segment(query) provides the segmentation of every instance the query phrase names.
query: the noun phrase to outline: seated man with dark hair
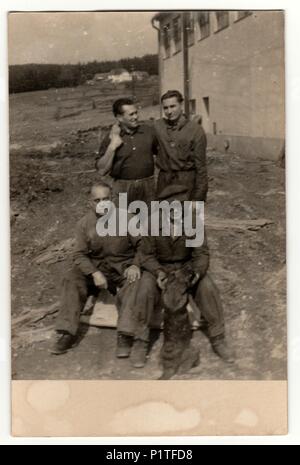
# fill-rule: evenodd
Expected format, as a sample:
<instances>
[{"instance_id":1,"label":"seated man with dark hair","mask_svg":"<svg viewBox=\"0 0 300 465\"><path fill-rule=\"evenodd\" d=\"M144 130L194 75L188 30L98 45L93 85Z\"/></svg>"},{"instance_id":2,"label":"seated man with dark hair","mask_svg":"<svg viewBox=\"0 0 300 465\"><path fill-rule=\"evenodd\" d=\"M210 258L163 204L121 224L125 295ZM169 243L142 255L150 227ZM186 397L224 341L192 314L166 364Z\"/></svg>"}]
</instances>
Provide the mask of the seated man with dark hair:
<instances>
[{"instance_id":1,"label":"seated man with dark hair","mask_svg":"<svg viewBox=\"0 0 300 465\"><path fill-rule=\"evenodd\" d=\"M172 234L172 222L174 224L174 214L170 215L171 229L171 235L164 235L161 229L161 234L154 236L143 236L141 250L141 268L152 273L156 279L159 288L164 289L164 283L169 275L180 270L186 276L193 275L189 291L194 299L201 312L202 317L207 325L207 332L214 352L225 361L230 363L233 362L233 356L227 345L225 338L225 333L223 309L217 286L207 272L209 265L209 251L205 235L203 245L196 247L187 247L186 243L187 237L184 233L178 236ZM189 188L185 186L173 184L162 190L158 197L160 201L164 200L168 202L176 201L183 202L189 199Z\"/></svg>"},{"instance_id":2,"label":"seated man with dark hair","mask_svg":"<svg viewBox=\"0 0 300 465\"><path fill-rule=\"evenodd\" d=\"M122 358L129 357L133 344L132 363L139 365L139 360L145 358L147 349L147 336L130 320L133 307L139 306L143 308L149 306L147 293L149 276L152 285L152 277L147 272L142 275L139 266L139 251L141 238L131 236L128 232L126 236L99 235L96 228L97 222L111 207L111 189L106 183L100 183L92 187L90 197L90 210L78 223L76 233L76 242L73 254L73 265L64 278L63 283L61 305L56 322L56 330L59 336L51 352L58 355L67 352L75 343L78 332L81 312L83 309L89 293L94 293L102 289L107 289L112 293L117 295L117 306L119 314L118 327L118 338L117 357Z\"/></svg>"},{"instance_id":3,"label":"seated man with dark hair","mask_svg":"<svg viewBox=\"0 0 300 465\"><path fill-rule=\"evenodd\" d=\"M110 175L113 179L113 197L117 204L119 193L128 193L128 203L137 200L148 202L154 200L155 194L154 167L154 156L157 151L157 143L153 128L144 124L139 124L138 111L132 100L127 98L122 98L115 101L113 105L113 112L116 122L112 127L110 132L103 140L100 146L99 154L96 160L96 166L101 176Z\"/></svg>"}]
</instances>

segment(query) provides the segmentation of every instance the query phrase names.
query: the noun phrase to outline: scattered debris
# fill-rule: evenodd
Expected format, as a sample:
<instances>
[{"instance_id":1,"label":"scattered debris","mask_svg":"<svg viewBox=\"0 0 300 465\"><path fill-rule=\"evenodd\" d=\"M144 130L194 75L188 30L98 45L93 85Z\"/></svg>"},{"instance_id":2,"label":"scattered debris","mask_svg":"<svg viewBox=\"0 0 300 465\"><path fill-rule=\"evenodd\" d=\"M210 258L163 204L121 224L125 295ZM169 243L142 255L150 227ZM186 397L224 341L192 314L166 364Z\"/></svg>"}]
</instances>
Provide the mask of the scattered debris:
<instances>
[{"instance_id":1,"label":"scattered debris","mask_svg":"<svg viewBox=\"0 0 300 465\"><path fill-rule=\"evenodd\" d=\"M251 231L256 231L266 226L275 223L272 221L267 219L259 218L261 219L248 220L230 219L226 219L214 218L210 217L206 219L206 225L208 229L221 230L234 229L242 231L250 230Z\"/></svg>"},{"instance_id":2,"label":"scattered debris","mask_svg":"<svg viewBox=\"0 0 300 465\"><path fill-rule=\"evenodd\" d=\"M59 301L46 307L42 307L37 309L33 308L24 310L17 318L13 316L11 321L12 333L12 345L13 349L29 346L35 343L42 342L51 338L54 330L53 324L47 326L39 327L35 326L48 316L56 314L59 309Z\"/></svg>"},{"instance_id":3,"label":"scattered debris","mask_svg":"<svg viewBox=\"0 0 300 465\"><path fill-rule=\"evenodd\" d=\"M283 190L273 189L269 189L268 191L259 193L260 196L265 197L277 195L281 195L285 196L285 192Z\"/></svg>"},{"instance_id":4,"label":"scattered debris","mask_svg":"<svg viewBox=\"0 0 300 465\"><path fill-rule=\"evenodd\" d=\"M33 308L24 310L19 316L15 317L13 315L11 322L13 332L18 328L24 325L34 325L42 320L46 317L54 314L58 312L59 308L59 302L56 302L48 307L44 306L37 309Z\"/></svg>"},{"instance_id":5,"label":"scattered debris","mask_svg":"<svg viewBox=\"0 0 300 465\"><path fill-rule=\"evenodd\" d=\"M20 214L20 212L11 208L10 213L10 222L12 226L16 221L18 217Z\"/></svg>"},{"instance_id":6,"label":"scattered debris","mask_svg":"<svg viewBox=\"0 0 300 465\"><path fill-rule=\"evenodd\" d=\"M281 149L277 162L278 166L282 168L285 168L285 143L284 143Z\"/></svg>"},{"instance_id":7,"label":"scattered debris","mask_svg":"<svg viewBox=\"0 0 300 465\"><path fill-rule=\"evenodd\" d=\"M47 251L44 252L34 259L34 263L38 264L53 264L58 262L63 261L67 258L73 249L75 242L74 238L69 238L69 239L62 241L55 245L50 247Z\"/></svg>"},{"instance_id":8,"label":"scattered debris","mask_svg":"<svg viewBox=\"0 0 300 465\"><path fill-rule=\"evenodd\" d=\"M97 171L96 169L92 169L90 170L74 171L71 172L71 174L87 174L96 173Z\"/></svg>"},{"instance_id":9,"label":"scattered debris","mask_svg":"<svg viewBox=\"0 0 300 465\"><path fill-rule=\"evenodd\" d=\"M12 348L16 350L19 348L29 347L35 343L45 342L43 341L49 340L53 337L54 329L53 325L52 327L34 329L30 328L19 332L12 338Z\"/></svg>"}]
</instances>

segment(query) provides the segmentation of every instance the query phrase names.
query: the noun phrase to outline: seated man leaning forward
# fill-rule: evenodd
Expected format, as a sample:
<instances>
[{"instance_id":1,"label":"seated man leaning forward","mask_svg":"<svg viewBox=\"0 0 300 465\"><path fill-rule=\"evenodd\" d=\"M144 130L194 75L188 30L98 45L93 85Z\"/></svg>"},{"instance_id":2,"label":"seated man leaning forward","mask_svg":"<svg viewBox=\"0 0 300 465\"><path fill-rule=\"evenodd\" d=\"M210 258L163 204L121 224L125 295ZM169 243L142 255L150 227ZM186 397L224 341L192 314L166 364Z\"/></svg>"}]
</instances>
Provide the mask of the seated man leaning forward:
<instances>
[{"instance_id":1,"label":"seated man leaning forward","mask_svg":"<svg viewBox=\"0 0 300 465\"><path fill-rule=\"evenodd\" d=\"M223 308L217 287L208 273L209 261L209 251L206 240L205 233L203 243L196 246L191 246L186 244L188 238L185 234L184 229L182 234L174 234L175 228L175 223L182 222L183 217L182 214L183 209L180 209L180 217L175 218L176 213L170 208L170 234L164 235L160 225L160 234L153 236L143 237L140 262L142 270L146 270L152 274L157 280L156 292L158 292L158 288L164 289L164 284L169 274L181 270L184 274L192 276L189 291L200 311L206 327L207 333L214 351L220 358L229 363L233 363L233 356L225 340L225 334ZM166 187L162 190L158 196L158 201L167 201L169 204L176 200L181 203L189 199L189 186L173 184ZM155 302L153 296L151 301Z\"/></svg>"},{"instance_id":2,"label":"seated man leaning forward","mask_svg":"<svg viewBox=\"0 0 300 465\"><path fill-rule=\"evenodd\" d=\"M154 156L157 152L157 142L153 128L144 124L139 123L138 111L132 100L126 98L122 98L115 101L113 105L113 111L116 121L110 132L103 140L100 146L98 158L96 160L96 166L101 176L105 176L110 175L113 179L113 197L117 204L118 193L128 193L128 203L137 200L144 201L148 203L154 199L155 193L154 168Z\"/></svg>"},{"instance_id":3,"label":"seated man leaning forward","mask_svg":"<svg viewBox=\"0 0 300 465\"><path fill-rule=\"evenodd\" d=\"M56 330L59 336L51 352L58 355L67 352L74 345L78 332L81 312L89 294L101 289L107 289L112 293L117 295L117 306L119 314L118 329L117 358L125 358L131 356L133 365L141 366L140 359L145 361L147 352L147 341L138 327L138 330L130 317L133 306L143 307L149 305L147 296L148 280L152 281L152 276L148 273L141 274L139 266L139 250L142 238L132 236L128 233L122 236L114 235L100 236L96 227L98 220L106 214L112 208L110 187L104 183L100 183L92 187L90 198L90 210L78 223L76 233L76 243L73 255L73 266L63 279L61 306L56 322ZM136 314L140 313L135 309ZM130 319L130 327L128 323Z\"/></svg>"}]
</instances>

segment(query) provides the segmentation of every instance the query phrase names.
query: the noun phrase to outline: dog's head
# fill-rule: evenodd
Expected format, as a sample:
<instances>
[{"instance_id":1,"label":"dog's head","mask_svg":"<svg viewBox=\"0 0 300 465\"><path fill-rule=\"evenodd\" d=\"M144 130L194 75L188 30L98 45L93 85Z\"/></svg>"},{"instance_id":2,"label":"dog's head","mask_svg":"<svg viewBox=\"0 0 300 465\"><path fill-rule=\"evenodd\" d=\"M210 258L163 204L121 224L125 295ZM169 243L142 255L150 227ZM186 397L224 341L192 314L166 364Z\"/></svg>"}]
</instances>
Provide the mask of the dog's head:
<instances>
[{"instance_id":1,"label":"dog's head","mask_svg":"<svg viewBox=\"0 0 300 465\"><path fill-rule=\"evenodd\" d=\"M193 273L191 270L183 269L170 272L168 275L165 287L162 296L165 309L169 311L174 313L179 310L183 309L186 305L188 301L188 288L189 288L193 278Z\"/></svg>"}]
</instances>

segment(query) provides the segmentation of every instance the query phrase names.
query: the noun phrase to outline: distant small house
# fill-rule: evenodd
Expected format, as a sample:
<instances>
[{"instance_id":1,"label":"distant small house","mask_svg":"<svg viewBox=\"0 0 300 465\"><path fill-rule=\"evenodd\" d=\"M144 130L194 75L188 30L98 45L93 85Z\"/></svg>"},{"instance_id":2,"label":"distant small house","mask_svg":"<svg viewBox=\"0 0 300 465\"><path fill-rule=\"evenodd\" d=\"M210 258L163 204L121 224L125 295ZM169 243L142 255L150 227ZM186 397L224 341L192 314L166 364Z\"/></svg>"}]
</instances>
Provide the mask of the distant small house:
<instances>
[{"instance_id":1,"label":"distant small house","mask_svg":"<svg viewBox=\"0 0 300 465\"><path fill-rule=\"evenodd\" d=\"M150 76L149 75L147 72L143 71L133 71L132 74L133 78L138 81L141 81L146 79Z\"/></svg>"},{"instance_id":2,"label":"distant small house","mask_svg":"<svg viewBox=\"0 0 300 465\"><path fill-rule=\"evenodd\" d=\"M102 81L106 79L107 79L109 73L98 73L94 75L93 80L94 81Z\"/></svg>"},{"instance_id":3,"label":"distant small house","mask_svg":"<svg viewBox=\"0 0 300 465\"><path fill-rule=\"evenodd\" d=\"M107 79L114 83L118 83L132 81L132 76L127 70L122 68L118 68L110 71L112 72L108 73Z\"/></svg>"}]
</instances>

